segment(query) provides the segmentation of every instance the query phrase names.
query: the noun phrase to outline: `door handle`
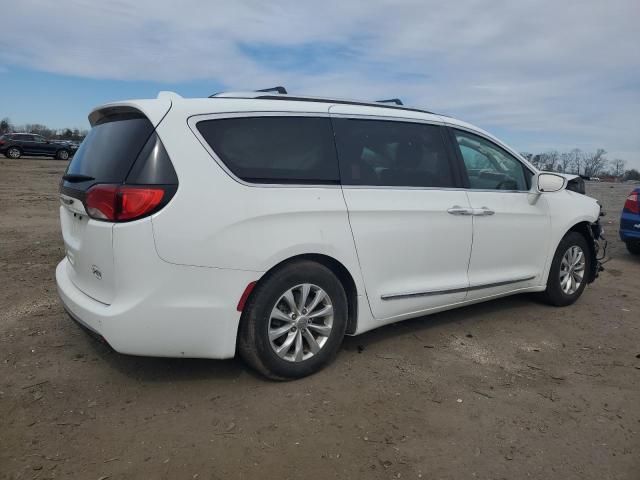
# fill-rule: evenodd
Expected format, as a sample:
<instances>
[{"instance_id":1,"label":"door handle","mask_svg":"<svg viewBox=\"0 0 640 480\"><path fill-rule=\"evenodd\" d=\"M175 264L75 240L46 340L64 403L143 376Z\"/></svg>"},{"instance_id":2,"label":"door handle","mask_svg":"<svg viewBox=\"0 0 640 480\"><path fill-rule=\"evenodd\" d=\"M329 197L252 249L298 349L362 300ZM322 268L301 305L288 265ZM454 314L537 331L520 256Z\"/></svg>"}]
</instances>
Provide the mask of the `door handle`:
<instances>
[{"instance_id":1,"label":"door handle","mask_svg":"<svg viewBox=\"0 0 640 480\"><path fill-rule=\"evenodd\" d=\"M454 215L473 215L473 209L463 207L456 205L447 210L448 213Z\"/></svg>"},{"instance_id":2,"label":"door handle","mask_svg":"<svg viewBox=\"0 0 640 480\"><path fill-rule=\"evenodd\" d=\"M490 216L495 214L495 211L492 210L487 207L482 207L480 208L476 208L472 209L473 211L473 215L476 216Z\"/></svg>"}]
</instances>

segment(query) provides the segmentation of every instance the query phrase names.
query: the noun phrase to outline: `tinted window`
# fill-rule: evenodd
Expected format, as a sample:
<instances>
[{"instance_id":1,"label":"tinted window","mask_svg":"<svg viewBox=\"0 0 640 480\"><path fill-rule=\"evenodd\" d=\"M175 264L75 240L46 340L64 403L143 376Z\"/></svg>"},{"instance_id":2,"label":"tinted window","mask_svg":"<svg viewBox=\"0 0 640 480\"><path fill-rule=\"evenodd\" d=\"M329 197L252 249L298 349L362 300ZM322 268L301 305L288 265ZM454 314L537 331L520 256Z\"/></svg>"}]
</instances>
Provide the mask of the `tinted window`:
<instances>
[{"instance_id":1,"label":"tinted window","mask_svg":"<svg viewBox=\"0 0 640 480\"><path fill-rule=\"evenodd\" d=\"M217 155L236 176L247 181L267 183L339 183L339 174L330 120L326 118L304 117L279 117L251 117L201 121L197 125L198 130Z\"/></svg>"},{"instance_id":2,"label":"tinted window","mask_svg":"<svg viewBox=\"0 0 640 480\"><path fill-rule=\"evenodd\" d=\"M439 126L391 121L344 119L334 119L334 125L342 179L342 184L359 185L387 186L444 187L454 187L455 183Z\"/></svg>"},{"instance_id":3,"label":"tinted window","mask_svg":"<svg viewBox=\"0 0 640 480\"><path fill-rule=\"evenodd\" d=\"M514 190L525 191L529 189L532 173L518 160L507 152L491 142L473 134L456 130L455 135L467 172L470 188L475 189L504 190Z\"/></svg>"},{"instance_id":4,"label":"tinted window","mask_svg":"<svg viewBox=\"0 0 640 480\"><path fill-rule=\"evenodd\" d=\"M141 116L137 118L129 118L101 123L93 127L76 152L71 161L66 173L84 175L95 178L91 183L120 183L124 181L135 160L152 133L154 129L148 118ZM84 185L73 184L74 188L84 187Z\"/></svg>"}]
</instances>

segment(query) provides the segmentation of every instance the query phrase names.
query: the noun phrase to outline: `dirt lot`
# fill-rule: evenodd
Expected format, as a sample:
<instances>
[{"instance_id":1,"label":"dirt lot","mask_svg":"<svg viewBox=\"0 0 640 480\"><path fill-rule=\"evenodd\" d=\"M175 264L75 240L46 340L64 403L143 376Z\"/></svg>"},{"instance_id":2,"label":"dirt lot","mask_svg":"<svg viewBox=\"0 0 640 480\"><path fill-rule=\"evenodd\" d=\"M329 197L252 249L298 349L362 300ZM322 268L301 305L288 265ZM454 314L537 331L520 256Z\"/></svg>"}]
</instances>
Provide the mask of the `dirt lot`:
<instances>
[{"instance_id":1,"label":"dirt lot","mask_svg":"<svg viewBox=\"0 0 640 480\"><path fill-rule=\"evenodd\" d=\"M610 214L604 219L613 257L600 277L575 306L563 309L550 308L522 295L403 323L346 340L336 363L315 376L295 382L271 383L253 374L239 361L149 359L119 355L86 334L66 316L56 296L53 268L64 255L57 218L57 183L65 165L64 161L0 159L0 478L41 478L117 479L132 478L200 479L255 478L371 478L640 479L640 259L630 256L616 237L618 216L629 187L604 184L589 185L590 193L602 201Z\"/></svg>"}]
</instances>

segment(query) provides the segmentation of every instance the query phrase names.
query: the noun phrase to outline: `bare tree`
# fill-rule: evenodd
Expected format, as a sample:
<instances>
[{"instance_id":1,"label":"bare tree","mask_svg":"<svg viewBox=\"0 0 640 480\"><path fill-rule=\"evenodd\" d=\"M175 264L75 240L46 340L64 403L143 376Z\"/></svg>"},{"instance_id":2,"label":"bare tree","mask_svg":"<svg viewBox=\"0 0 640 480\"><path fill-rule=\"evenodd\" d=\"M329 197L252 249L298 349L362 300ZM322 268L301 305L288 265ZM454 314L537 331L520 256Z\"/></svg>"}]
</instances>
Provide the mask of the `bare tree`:
<instances>
[{"instance_id":1,"label":"bare tree","mask_svg":"<svg viewBox=\"0 0 640 480\"><path fill-rule=\"evenodd\" d=\"M13 126L9 118L5 117L0 122L0 134L2 134L10 132L13 130Z\"/></svg>"},{"instance_id":2,"label":"bare tree","mask_svg":"<svg viewBox=\"0 0 640 480\"><path fill-rule=\"evenodd\" d=\"M570 152L565 152L561 154L560 154L558 166L558 170L563 173L568 173L571 168L573 163L573 160Z\"/></svg>"},{"instance_id":3,"label":"bare tree","mask_svg":"<svg viewBox=\"0 0 640 480\"><path fill-rule=\"evenodd\" d=\"M584 174L589 177L597 176L606 166L608 162L605 156L607 152L603 149L599 149L594 153L589 153L585 154L583 159L584 169Z\"/></svg>"},{"instance_id":4,"label":"bare tree","mask_svg":"<svg viewBox=\"0 0 640 480\"><path fill-rule=\"evenodd\" d=\"M621 159L614 159L611 163L613 177L614 175L617 179L618 178L622 177L625 171L626 161Z\"/></svg>"},{"instance_id":5,"label":"bare tree","mask_svg":"<svg viewBox=\"0 0 640 480\"><path fill-rule=\"evenodd\" d=\"M551 150L540 155L540 168L548 171L552 171L556 170L556 164L559 158L559 154L556 150Z\"/></svg>"},{"instance_id":6,"label":"bare tree","mask_svg":"<svg viewBox=\"0 0 640 480\"><path fill-rule=\"evenodd\" d=\"M581 173L583 161L583 153L580 149L576 148L569 152L570 162L570 166L572 173L579 175Z\"/></svg>"},{"instance_id":7,"label":"bare tree","mask_svg":"<svg viewBox=\"0 0 640 480\"><path fill-rule=\"evenodd\" d=\"M534 154L530 159L530 161L536 168L541 169L543 168L541 161L542 159L540 154Z\"/></svg>"}]
</instances>

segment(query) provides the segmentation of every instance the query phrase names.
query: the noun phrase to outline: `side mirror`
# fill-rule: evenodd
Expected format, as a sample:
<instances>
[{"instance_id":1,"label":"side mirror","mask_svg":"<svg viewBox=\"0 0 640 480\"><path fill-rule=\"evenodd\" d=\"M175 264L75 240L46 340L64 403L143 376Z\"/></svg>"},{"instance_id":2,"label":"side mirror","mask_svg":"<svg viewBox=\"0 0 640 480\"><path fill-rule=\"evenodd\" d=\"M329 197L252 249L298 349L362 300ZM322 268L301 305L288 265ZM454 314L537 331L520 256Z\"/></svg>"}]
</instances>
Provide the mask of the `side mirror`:
<instances>
[{"instance_id":1,"label":"side mirror","mask_svg":"<svg viewBox=\"0 0 640 480\"><path fill-rule=\"evenodd\" d=\"M550 193L559 191L565 188L567 182L565 177L554 173L541 172L537 176L535 188L536 188L536 193Z\"/></svg>"}]
</instances>

